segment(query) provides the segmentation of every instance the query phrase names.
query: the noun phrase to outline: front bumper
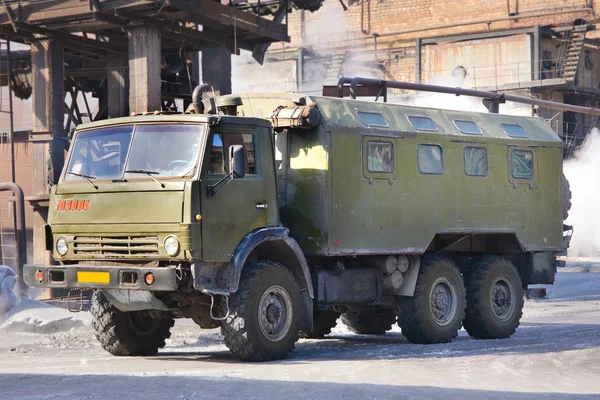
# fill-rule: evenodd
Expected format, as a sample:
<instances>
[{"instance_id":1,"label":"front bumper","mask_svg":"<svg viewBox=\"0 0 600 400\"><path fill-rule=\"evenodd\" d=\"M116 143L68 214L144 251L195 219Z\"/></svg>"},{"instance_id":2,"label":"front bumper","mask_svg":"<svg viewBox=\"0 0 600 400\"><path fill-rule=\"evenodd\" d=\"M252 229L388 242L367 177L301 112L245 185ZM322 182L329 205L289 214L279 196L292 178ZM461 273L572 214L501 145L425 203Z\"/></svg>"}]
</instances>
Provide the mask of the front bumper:
<instances>
[{"instance_id":1,"label":"front bumper","mask_svg":"<svg viewBox=\"0 0 600 400\"><path fill-rule=\"evenodd\" d=\"M159 291L173 291L177 289L177 281L175 267L157 267L153 268L133 267L70 265L44 266L40 265L24 265L23 270L23 277L26 284L33 287L54 288L61 288L65 289L78 288L105 289L140 290ZM154 283L150 285L146 284L144 278L151 273L154 277ZM43 275L43 280L39 279L39 275Z\"/></svg>"}]
</instances>

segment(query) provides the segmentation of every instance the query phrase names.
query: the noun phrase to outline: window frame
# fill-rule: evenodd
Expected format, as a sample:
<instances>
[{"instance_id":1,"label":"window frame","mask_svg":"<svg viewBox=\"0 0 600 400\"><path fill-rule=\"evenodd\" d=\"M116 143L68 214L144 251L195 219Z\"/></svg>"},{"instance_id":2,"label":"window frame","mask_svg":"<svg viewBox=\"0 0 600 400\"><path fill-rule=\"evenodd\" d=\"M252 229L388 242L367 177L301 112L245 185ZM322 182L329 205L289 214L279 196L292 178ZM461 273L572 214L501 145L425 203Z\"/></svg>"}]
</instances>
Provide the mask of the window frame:
<instances>
[{"instance_id":1,"label":"window frame","mask_svg":"<svg viewBox=\"0 0 600 400\"><path fill-rule=\"evenodd\" d=\"M396 180L398 173L397 161L398 157L397 155L398 149L396 138L383 136L372 136L363 136L362 141L362 172L364 177L370 180L375 179ZM370 142L389 143L392 145L393 166L393 170L389 172L370 171L368 167L368 148Z\"/></svg>"},{"instance_id":2,"label":"window frame","mask_svg":"<svg viewBox=\"0 0 600 400\"><path fill-rule=\"evenodd\" d=\"M211 129L208 135L203 162L203 173L200 175L205 178L215 177L219 179L230 173L229 168L229 153L228 148L225 147L225 136L229 134L251 135L253 148L255 169L255 174L246 173L243 178L235 178L238 179L262 179L262 169L260 165L260 155L257 143L257 135L254 131L238 130L229 126L218 126L222 129ZM224 174L213 173L209 174L210 164L209 157L205 157L212 149L212 142L215 134L221 135L221 140L223 141L224 163ZM246 161L248 161L247 154L246 155Z\"/></svg>"},{"instance_id":3,"label":"window frame","mask_svg":"<svg viewBox=\"0 0 600 400\"><path fill-rule=\"evenodd\" d=\"M483 135L483 131L479 125L475 122L473 121L457 119L453 119L452 121L454 125L460 133L467 135L470 135L479 136ZM475 133L465 132L457 125L457 121L460 122L472 123L473 124L478 128L479 132L480 133Z\"/></svg>"},{"instance_id":4,"label":"window frame","mask_svg":"<svg viewBox=\"0 0 600 400\"><path fill-rule=\"evenodd\" d=\"M514 147L510 150L509 154L510 176L515 182L524 182L528 183L534 181L537 175L536 172L536 160L535 153L533 148ZM517 177L514 175L513 160L513 156L516 151L526 153L530 153L532 156L532 173L531 177Z\"/></svg>"},{"instance_id":5,"label":"window frame","mask_svg":"<svg viewBox=\"0 0 600 400\"><path fill-rule=\"evenodd\" d=\"M508 123L501 123L500 126L502 130L507 136L511 138L524 139L529 139L529 135L527 131L520 125L515 123L516 124ZM518 135L519 136L509 134L509 133L504 127L507 126L515 126L522 130L525 135L526 136L522 136Z\"/></svg>"},{"instance_id":6,"label":"window frame","mask_svg":"<svg viewBox=\"0 0 600 400\"><path fill-rule=\"evenodd\" d=\"M417 155L416 153L417 169L420 175L435 175L439 176L444 175L445 171L444 154L443 146L441 144L435 143L418 143L416 149ZM434 147L436 147L440 149L441 153L441 163L442 169L440 173L429 172L425 172L421 171L421 169L419 159L419 149L421 146Z\"/></svg>"},{"instance_id":7,"label":"window frame","mask_svg":"<svg viewBox=\"0 0 600 400\"><path fill-rule=\"evenodd\" d=\"M389 128L389 123L387 120L381 113L377 112L355 110L357 117L363 125L368 126L366 127L383 128ZM375 124L371 124L367 123L361 118L361 114L364 114L377 115L381 117L385 123L385 125Z\"/></svg>"},{"instance_id":8,"label":"window frame","mask_svg":"<svg viewBox=\"0 0 600 400\"><path fill-rule=\"evenodd\" d=\"M438 132L440 131L439 126L432 118L427 116L421 115L411 115L407 114L406 117L409 123L415 130L425 132ZM430 120L436 127L435 129L429 129L417 128L413 123L410 118L422 118Z\"/></svg>"},{"instance_id":9,"label":"window frame","mask_svg":"<svg viewBox=\"0 0 600 400\"><path fill-rule=\"evenodd\" d=\"M487 148L482 146L465 146L463 149L463 156L464 172L466 176L475 177L482 177L480 178L487 177L489 174L489 158ZM467 171L467 165L466 154L467 156L466 150L469 149L481 149L485 151L486 163L486 171L485 175L477 174L469 174Z\"/></svg>"}]
</instances>

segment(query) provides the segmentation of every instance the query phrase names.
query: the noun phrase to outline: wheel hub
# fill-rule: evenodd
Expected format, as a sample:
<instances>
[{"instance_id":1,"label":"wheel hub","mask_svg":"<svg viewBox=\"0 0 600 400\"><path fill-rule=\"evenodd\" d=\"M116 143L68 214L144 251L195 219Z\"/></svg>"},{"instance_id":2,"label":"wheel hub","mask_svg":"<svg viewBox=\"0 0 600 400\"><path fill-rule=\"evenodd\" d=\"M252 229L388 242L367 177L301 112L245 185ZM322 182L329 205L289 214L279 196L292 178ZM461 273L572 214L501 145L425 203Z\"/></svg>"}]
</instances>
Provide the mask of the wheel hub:
<instances>
[{"instance_id":1,"label":"wheel hub","mask_svg":"<svg viewBox=\"0 0 600 400\"><path fill-rule=\"evenodd\" d=\"M153 334L159 327L161 323L160 319L149 317L146 312L140 311L134 311L129 313L129 322L132 329L138 336L148 336Z\"/></svg>"},{"instance_id":2,"label":"wheel hub","mask_svg":"<svg viewBox=\"0 0 600 400\"><path fill-rule=\"evenodd\" d=\"M274 285L264 292L259 302L259 326L261 331L266 338L271 341L279 341L288 333L292 323L292 304L291 299L287 291L282 286Z\"/></svg>"},{"instance_id":3,"label":"wheel hub","mask_svg":"<svg viewBox=\"0 0 600 400\"><path fill-rule=\"evenodd\" d=\"M492 309L495 315L499 320L504 321L510 318L514 309L514 305L512 289L509 283L504 278L500 277L493 283L490 295L490 300Z\"/></svg>"},{"instance_id":4,"label":"wheel hub","mask_svg":"<svg viewBox=\"0 0 600 400\"><path fill-rule=\"evenodd\" d=\"M457 303L456 298L456 291L450 282L445 278L438 278L434 283L430 292L430 310L433 320L439 325L444 326L450 323L456 314Z\"/></svg>"}]
</instances>

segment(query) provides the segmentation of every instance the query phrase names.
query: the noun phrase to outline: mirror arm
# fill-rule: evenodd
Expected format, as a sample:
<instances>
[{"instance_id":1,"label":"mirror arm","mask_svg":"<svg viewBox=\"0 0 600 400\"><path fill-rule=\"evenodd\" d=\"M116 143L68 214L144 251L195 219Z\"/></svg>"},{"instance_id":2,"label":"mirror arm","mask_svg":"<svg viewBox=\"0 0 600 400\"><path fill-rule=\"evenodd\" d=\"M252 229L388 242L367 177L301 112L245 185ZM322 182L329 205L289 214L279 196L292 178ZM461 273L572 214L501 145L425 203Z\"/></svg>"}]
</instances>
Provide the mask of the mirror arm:
<instances>
[{"instance_id":1,"label":"mirror arm","mask_svg":"<svg viewBox=\"0 0 600 400\"><path fill-rule=\"evenodd\" d=\"M207 195L208 197L212 197L214 196L228 185L234 178L234 172L231 172L224 177L215 184L213 185L209 185L207 188Z\"/></svg>"}]
</instances>

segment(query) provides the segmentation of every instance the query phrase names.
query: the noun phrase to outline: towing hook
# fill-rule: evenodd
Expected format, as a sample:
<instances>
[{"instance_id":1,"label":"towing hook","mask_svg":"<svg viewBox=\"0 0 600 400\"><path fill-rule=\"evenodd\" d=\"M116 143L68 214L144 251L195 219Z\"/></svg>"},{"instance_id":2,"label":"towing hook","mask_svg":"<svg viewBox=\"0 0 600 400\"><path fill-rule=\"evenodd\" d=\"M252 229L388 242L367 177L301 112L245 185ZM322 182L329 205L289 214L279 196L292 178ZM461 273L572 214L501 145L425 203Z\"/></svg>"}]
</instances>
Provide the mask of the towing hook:
<instances>
[{"instance_id":1,"label":"towing hook","mask_svg":"<svg viewBox=\"0 0 600 400\"><path fill-rule=\"evenodd\" d=\"M222 317L218 317L214 315L213 311L215 304L215 299L214 301L215 296L219 296L220 295L207 294L210 296L211 300L210 311L210 315L213 320L220 321L224 320L229 316L230 312L229 306L228 303L228 296L221 295L225 300L225 305L226 311L224 316Z\"/></svg>"}]
</instances>

